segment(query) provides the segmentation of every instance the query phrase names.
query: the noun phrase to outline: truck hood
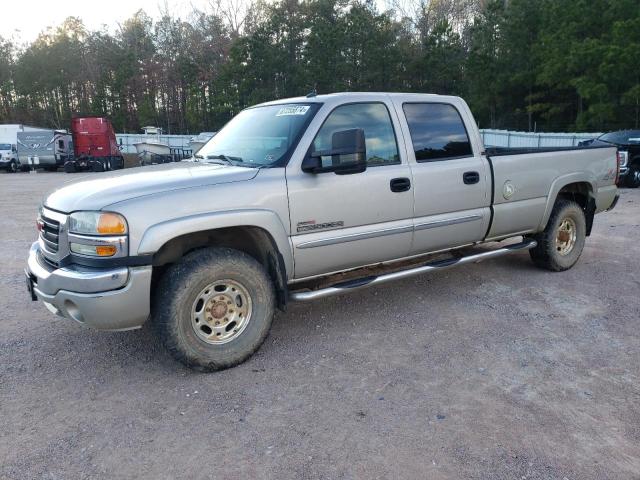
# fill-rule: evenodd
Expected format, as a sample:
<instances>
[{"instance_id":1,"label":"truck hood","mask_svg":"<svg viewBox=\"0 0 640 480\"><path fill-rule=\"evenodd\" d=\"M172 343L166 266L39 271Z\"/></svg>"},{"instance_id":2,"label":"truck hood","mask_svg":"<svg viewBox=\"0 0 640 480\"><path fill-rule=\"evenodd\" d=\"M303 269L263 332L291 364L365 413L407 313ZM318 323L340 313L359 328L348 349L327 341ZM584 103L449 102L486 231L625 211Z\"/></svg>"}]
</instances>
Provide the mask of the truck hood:
<instances>
[{"instance_id":1,"label":"truck hood","mask_svg":"<svg viewBox=\"0 0 640 480\"><path fill-rule=\"evenodd\" d=\"M260 169L193 162L174 163L140 167L104 173L93 173L75 181L66 184L48 194L44 202L45 206L54 210L67 213L80 210L98 210L115 203L135 198L173 190L250 180L256 176Z\"/></svg>"}]
</instances>

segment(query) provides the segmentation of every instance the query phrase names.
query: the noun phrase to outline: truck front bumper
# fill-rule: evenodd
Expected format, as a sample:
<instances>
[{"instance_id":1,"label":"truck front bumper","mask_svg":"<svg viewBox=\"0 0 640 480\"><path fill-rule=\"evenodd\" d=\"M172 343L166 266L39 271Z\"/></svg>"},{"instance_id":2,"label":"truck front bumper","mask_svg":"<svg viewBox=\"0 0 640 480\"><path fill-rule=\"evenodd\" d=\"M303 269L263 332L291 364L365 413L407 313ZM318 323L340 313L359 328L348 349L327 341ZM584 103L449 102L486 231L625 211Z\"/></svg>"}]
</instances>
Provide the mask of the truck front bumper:
<instances>
[{"instance_id":1,"label":"truck front bumper","mask_svg":"<svg viewBox=\"0 0 640 480\"><path fill-rule=\"evenodd\" d=\"M33 300L40 299L50 311L64 317L72 319L84 325L101 330L126 330L138 328L148 319L150 312L150 291L152 266L132 267L120 267L109 269L102 269L72 266L57 269L47 264L41 257L39 243L35 242L31 247L26 271L27 285Z\"/></svg>"}]
</instances>

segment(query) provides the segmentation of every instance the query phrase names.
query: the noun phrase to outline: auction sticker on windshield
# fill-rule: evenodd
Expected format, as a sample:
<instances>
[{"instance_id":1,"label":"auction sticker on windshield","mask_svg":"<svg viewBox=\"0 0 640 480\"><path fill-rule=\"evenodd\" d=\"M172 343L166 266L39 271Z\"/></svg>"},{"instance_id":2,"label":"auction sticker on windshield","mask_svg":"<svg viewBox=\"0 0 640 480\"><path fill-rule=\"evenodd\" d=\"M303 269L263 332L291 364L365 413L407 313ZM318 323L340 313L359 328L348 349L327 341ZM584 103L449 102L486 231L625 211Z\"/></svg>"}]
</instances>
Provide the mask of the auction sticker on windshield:
<instances>
[{"instance_id":1,"label":"auction sticker on windshield","mask_svg":"<svg viewBox=\"0 0 640 480\"><path fill-rule=\"evenodd\" d=\"M280 109L276 115L277 116L301 115L305 115L308 110L309 110L310 106L287 106L289 107L284 107Z\"/></svg>"}]
</instances>

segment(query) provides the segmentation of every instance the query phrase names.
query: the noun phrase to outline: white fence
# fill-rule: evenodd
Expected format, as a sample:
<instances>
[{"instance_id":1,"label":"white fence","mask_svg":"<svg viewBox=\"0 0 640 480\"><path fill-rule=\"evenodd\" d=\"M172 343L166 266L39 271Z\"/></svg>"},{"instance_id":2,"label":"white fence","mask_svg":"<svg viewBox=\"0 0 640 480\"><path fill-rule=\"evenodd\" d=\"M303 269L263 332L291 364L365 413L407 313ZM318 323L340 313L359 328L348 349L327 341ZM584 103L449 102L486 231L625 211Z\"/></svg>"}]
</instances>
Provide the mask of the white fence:
<instances>
[{"instance_id":1,"label":"white fence","mask_svg":"<svg viewBox=\"0 0 640 480\"><path fill-rule=\"evenodd\" d=\"M518 132L499 130L481 129L480 131L485 146L498 147L526 147L530 148L547 147L560 147L575 146L581 141L597 137L601 133L540 133ZM117 134L117 139L123 153L137 153L133 144L149 137L149 135L139 134ZM171 148L184 149L190 149L189 145L190 139L195 135L162 135L158 138L164 143L167 143Z\"/></svg>"},{"instance_id":2,"label":"white fence","mask_svg":"<svg viewBox=\"0 0 640 480\"><path fill-rule=\"evenodd\" d=\"M566 147L577 146L579 142L597 137L601 133L539 133L517 132L502 130L497 130L481 129L480 131L485 146L494 147L519 147L528 148L555 147Z\"/></svg>"}]
</instances>

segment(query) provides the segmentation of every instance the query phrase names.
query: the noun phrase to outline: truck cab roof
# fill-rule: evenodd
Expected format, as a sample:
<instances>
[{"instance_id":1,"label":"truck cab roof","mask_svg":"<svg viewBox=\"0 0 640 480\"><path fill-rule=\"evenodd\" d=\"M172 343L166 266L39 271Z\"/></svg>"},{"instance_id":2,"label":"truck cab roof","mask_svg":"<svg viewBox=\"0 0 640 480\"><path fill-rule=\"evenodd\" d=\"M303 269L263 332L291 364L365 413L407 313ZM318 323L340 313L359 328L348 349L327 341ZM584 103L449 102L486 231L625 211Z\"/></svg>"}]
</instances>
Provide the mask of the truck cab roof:
<instances>
[{"instance_id":1,"label":"truck cab roof","mask_svg":"<svg viewBox=\"0 0 640 480\"><path fill-rule=\"evenodd\" d=\"M462 101L460 97L435 94L415 93L399 93L377 92L341 92L309 96L304 96L281 99L263 103L256 105L255 107L271 105L298 103L319 103L333 105L337 105L352 102L356 103L363 101L379 101L387 99L398 99L411 102L439 101L449 103L456 103Z\"/></svg>"}]
</instances>

